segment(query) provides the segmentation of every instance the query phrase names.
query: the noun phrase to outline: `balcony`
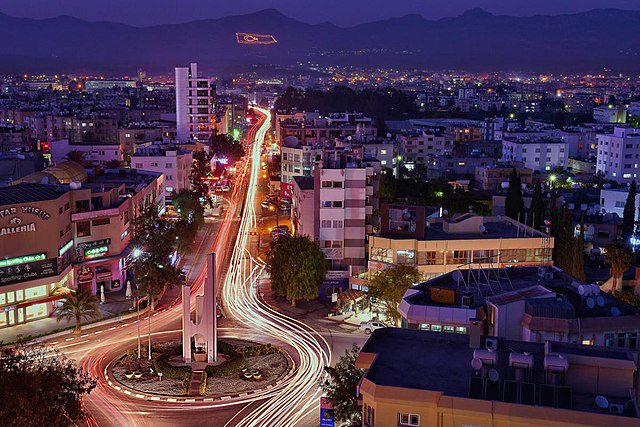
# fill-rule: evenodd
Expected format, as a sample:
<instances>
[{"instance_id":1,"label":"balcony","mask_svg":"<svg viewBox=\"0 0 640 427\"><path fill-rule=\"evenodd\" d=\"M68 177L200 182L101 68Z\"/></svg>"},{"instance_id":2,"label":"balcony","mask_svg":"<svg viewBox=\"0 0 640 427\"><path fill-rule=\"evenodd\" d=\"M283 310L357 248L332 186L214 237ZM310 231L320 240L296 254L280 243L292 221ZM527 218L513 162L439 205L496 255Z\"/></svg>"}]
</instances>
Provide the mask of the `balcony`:
<instances>
[{"instance_id":1,"label":"balcony","mask_svg":"<svg viewBox=\"0 0 640 427\"><path fill-rule=\"evenodd\" d=\"M343 249L341 248L322 248L323 253L324 253L326 258L332 260L339 260L343 259Z\"/></svg>"}]
</instances>

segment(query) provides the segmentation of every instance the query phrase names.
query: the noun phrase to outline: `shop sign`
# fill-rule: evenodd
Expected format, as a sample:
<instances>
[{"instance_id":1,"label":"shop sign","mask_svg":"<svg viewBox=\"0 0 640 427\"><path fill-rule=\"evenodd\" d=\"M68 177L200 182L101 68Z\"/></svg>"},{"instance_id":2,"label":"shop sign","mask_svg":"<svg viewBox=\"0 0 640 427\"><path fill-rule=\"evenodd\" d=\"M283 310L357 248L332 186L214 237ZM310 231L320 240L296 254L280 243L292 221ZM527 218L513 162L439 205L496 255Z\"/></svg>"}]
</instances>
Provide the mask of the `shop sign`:
<instances>
[{"instance_id":1,"label":"shop sign","mask_svg":"<svg viewBox=\"0 0 640 427\"><path fill-rule=\"evenodd\" d=\"M5 263L0 268L0 286L7 285L40 279L57 275L58 271L57 258L52 258L50 259L38 259L34 261L18 263L9 265ZM20 257L24 259L28 257ZM6 261L10 260L2 260Z\"/></svg>"},{"instance_id":2,"label":"shop sign","mask_svg":"<svg viewBox=\"0 0 640 427\"><path fill-rule=\"evenodd\" d=\"M31 206L22 206L19 212L17 208L15 207L0 209L0 218L3 218L7 216L17 215L20 213L24 214L30 214L38 217L43 220L48 220L51 216L46 212L37 207Z\"/></svg>"},{"instance_id":3,"label":"shop sign","mask_svg":"<svg viewBox=\"0 0 640 427\"><path fill-rule=\"evenodd\" d=\"M293 184L291 183L281 183L281 198L291 200L293 195Z\"/></svg>"},{"instance_id":4,"label":"shop sign","mask_svg":"<svg viewBox=\"0 0 640 427\"><path fill-rule=\"evenodd\" d=\"M78 249L85 249L103 246L107 246L111 244L111 240L112 239L108 238L107 239L103 239L89 242L85 242L79 243L76 245Z\"/></svg>"},{"instance_id":5,"label":"shop sign","mask_svg":"<svg viewBox=\"0 0 640 427\"><path fill-rule=\"evenodd\" d=\"M79 283L83 283L92 281L94 274L93 268L89 267L90 266L86 266L81 268L77 271L77 278Z\"/></svg>"},{"instance_id":6,"label":"shop sign","mask_svg":"<svg viewBox=\"0 0 640 427\"><path fill-rule=\"evenodd\" d=\"M10 221L11 225L7 227L0 228L0 236L3 236L12 234L16 234L26 232L36 232L36 227L35 223L31 223L23 225L21 225L22 221L20 218L16 217Z\"/></svg>"},{"instance_id":7,"label":"shop sign","mask_svg":"<svg viewBox=\"0 0 640 427\"><path fill-rule=\"evenodd\" d=\"M0 268L17 265L24 264L36 261L40 261L46 259L46 253L42 253L40 254L28 255L19 257L11 258L0 260Z\"/></svg>"},{"instance_id":8,"label":"shop sign","mask_svg":"<svg viewBox=\"0 0 640 427\"><path fill-rule=\"evenodd\" d=\"M99 246L101 247L96 247L88 249L85 249L84 254L85 258L93 258L98 257L104 255L108 252L108 246Z\"/></svg>"},{"instance_id":9,"label":"shop sign","mask_svg":"<svg viewBox=\"0 0 640 427\"><path fill-rule=\"evenodd\" d=\"M335 420L334 411L329 401L326 397L321 397L320 410L320 427L335 427Z\"/></svg>"},{"instance_id":10,"label":"shop sign","mask_svg":"<svg viewBox=\"0 0 640 427\"><path fill-rule=\"evenodd\" d=\"M71 239L64 245L59 249L59 256L62 257L73 245L73 239Z\"/></svg>"}]
</instances>

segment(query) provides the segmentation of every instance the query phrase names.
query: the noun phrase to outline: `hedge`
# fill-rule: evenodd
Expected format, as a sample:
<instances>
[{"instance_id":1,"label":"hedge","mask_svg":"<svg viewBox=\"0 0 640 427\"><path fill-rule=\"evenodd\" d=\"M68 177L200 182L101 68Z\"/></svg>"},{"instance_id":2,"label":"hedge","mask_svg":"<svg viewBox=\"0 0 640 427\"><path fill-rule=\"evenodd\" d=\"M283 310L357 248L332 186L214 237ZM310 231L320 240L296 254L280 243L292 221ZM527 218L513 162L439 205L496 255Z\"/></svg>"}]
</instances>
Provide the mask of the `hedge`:
<instances>
[{"instance_id":1,"label":"hedge","mask_svg":"<svg viewBox=\"0 0 640 427\"><path fill-rule=\"evenodd\" d=\"M241 355L236 353L224 362L218 365L208 365L205 369L206 374L211 377L220 376L226 376L234 373L245 367L246 363L245 358Z\"/></svg>"},{"instance_id":2,"label":"hedge","mask_svg":"<svg viewBox=\"0 0 640 427\"><path fill-rule=\"evenodd\" d=\"M186 376L190 375L192 370L190 366L174 366L168 363L169 359L169 354L162 354L154 360L154 365L157 372L161 372L165 378L178 379L182 379Z\"/></svg>"}]
</instances>

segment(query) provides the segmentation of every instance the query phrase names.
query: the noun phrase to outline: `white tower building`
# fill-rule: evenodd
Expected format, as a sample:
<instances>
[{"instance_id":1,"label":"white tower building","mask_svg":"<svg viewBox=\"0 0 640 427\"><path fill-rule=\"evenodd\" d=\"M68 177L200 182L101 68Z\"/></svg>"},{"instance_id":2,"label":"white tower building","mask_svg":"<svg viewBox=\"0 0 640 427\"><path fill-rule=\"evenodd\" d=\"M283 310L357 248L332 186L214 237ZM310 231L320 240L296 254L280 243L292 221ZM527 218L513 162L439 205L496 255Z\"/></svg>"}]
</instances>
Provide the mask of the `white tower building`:
<instances>
[{"instance_id":1,"label":"white tower building","mask_svg":"<svg viewBox=\"0 0 640 427\"><path fill-rule=\"evenodd\" d=\"M215 108L215 101L216 89L211 79L198 77L197 63L192 63L187 67L175 67L175 74L177 136L180 142L198 141L202 142L208 140L215 128L216 119Z\"/></svg>"}]
</instances>

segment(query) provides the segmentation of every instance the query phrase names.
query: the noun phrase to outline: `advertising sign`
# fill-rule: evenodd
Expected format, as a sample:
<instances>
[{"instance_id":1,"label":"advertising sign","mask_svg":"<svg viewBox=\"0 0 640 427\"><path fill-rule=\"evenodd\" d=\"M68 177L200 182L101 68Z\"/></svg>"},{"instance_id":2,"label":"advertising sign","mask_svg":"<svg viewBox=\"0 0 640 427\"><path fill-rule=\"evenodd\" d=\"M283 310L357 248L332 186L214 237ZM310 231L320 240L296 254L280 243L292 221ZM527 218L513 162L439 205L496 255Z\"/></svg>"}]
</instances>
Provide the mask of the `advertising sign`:
<instances>
[{"instance_id":1,"label":"advertising sign","mask_svg":"<svg viewBox=\"0 0 640 427\"><path fill-rule=\"evenodd\" d=\"M320 412L320 427L335 427L335 422L334 411L330 403L326 397L321 397Z\"/></svg>"},{"instance_id":2,"label":"advertising sign","mask_svg":"<svg viewBox=\"0 0 640 427\"><path fill-rule=\"evenodd\" d=\"M282 182L281 185L281 198L290 200L292 199L293 185L290 183L286 183Z\"/></svg>"},{"instance_id":3,"label":"advertising sign","mask_svg":"<svg viewBox=\"0 0 640 427\"><path fill-rule=\"evenodd\" d=\"M36 258L36 260L34 261L18 263L2 263L0 269L0 286L7 285L54 276L58 274L57 258L52 258L46 259Z\"/></svg>"}]
</instances>

